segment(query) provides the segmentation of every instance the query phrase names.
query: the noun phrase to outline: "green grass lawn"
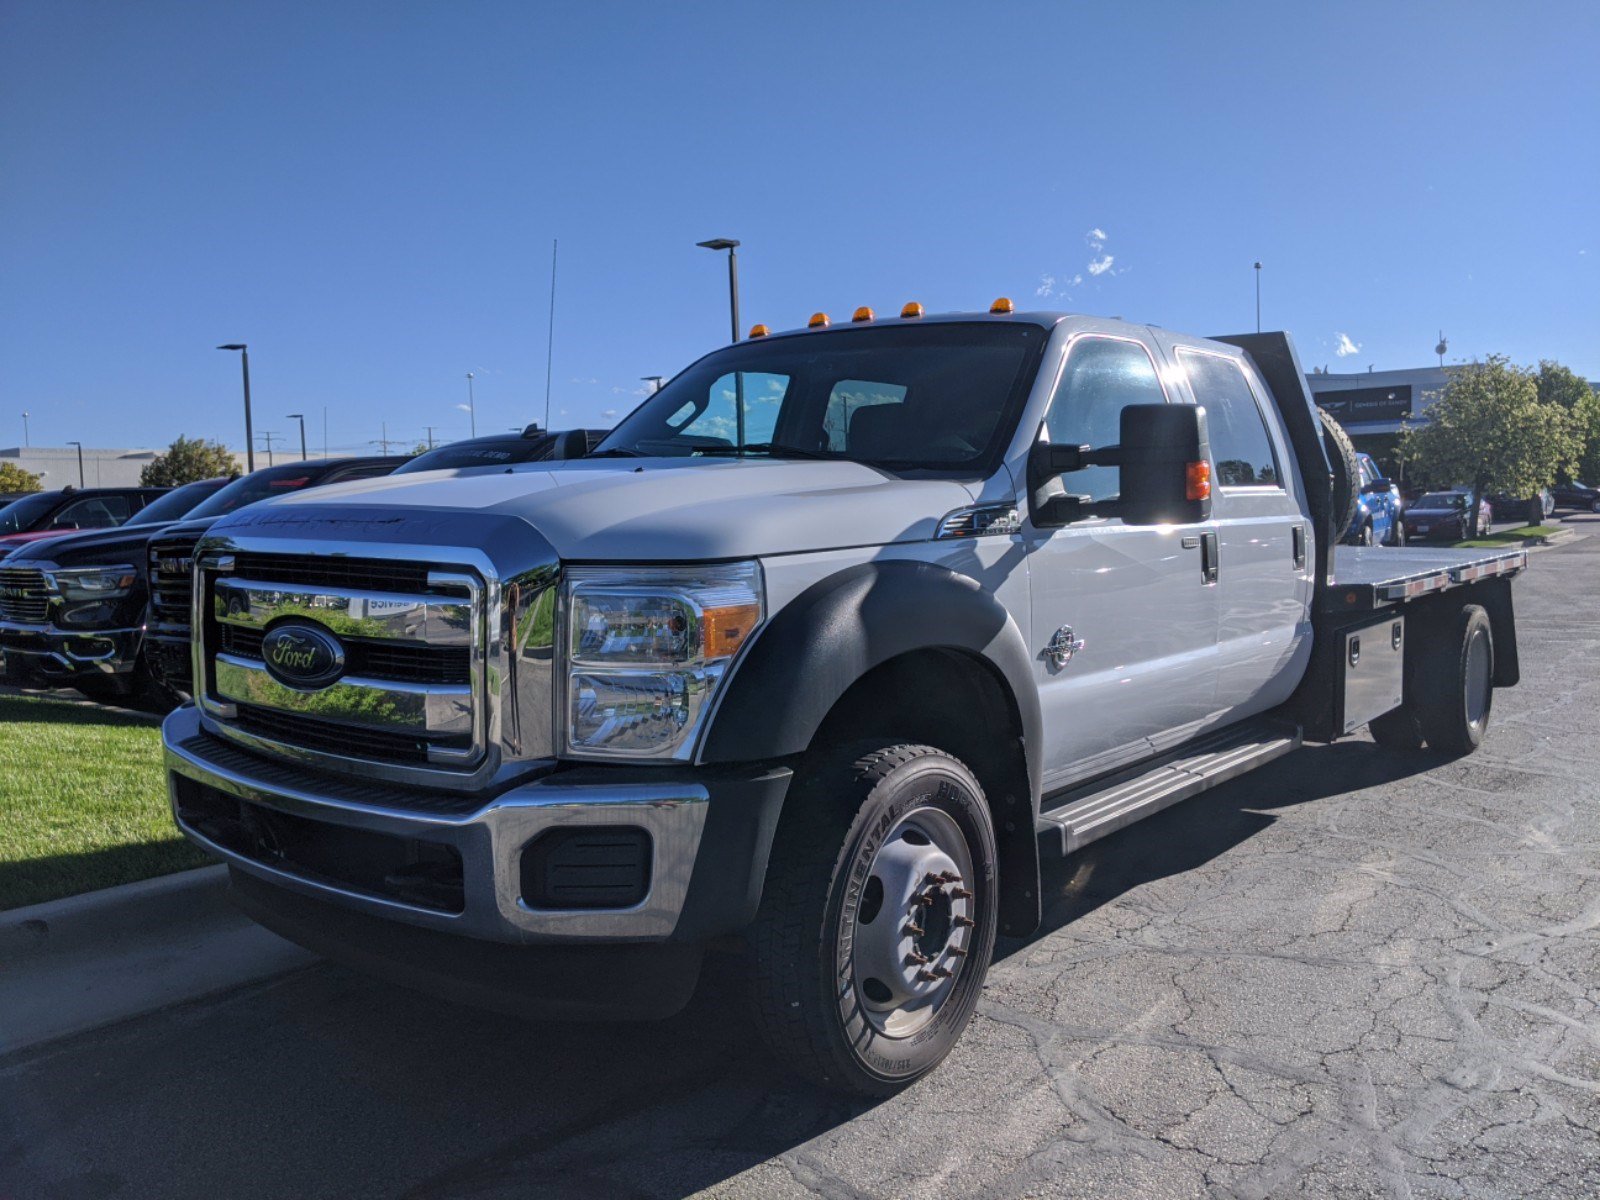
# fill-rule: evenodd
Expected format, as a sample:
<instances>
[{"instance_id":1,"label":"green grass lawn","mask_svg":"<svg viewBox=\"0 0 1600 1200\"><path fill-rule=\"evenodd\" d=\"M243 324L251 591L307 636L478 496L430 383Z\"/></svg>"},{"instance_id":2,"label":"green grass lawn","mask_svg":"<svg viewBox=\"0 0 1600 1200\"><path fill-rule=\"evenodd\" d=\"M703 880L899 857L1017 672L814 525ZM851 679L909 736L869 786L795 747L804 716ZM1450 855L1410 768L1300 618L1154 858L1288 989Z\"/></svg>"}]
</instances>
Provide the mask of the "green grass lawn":
<instances>
[{"instance_id":1,"label":"green grass lawn","mask_svg":"<svg viewBox=\"0 0 1600 1200\"><path fill-rule=\"evenodd\" d=\"M1560 526L1539 525L1521 527L1455 543L1456 548L1500 548L1520 545L1526 538L1549 536L1560 531Z\"/></svg>"},{"instance_id":2,"label":"green grass lawn","mask_svg":"<svg viewBox=\"0 0 1600 1200\"><path fill-rule=\"evenodd\" d=\"M159 730L157 725L92 707L0 695L0 911L202 865L207 859L177 834L169 812L162 768Z\"/></svg>"}]
</instances>

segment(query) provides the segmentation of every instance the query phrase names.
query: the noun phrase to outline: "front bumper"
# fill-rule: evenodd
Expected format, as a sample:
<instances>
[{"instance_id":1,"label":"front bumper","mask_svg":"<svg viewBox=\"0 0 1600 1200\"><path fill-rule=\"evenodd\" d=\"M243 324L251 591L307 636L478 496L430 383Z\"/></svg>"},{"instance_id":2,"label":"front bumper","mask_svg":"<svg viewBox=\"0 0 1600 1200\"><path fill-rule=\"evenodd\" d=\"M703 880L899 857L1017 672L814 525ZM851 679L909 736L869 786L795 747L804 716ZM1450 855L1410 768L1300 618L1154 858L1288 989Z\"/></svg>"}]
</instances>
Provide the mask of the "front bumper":
<instances>
[{"instance_id":1,"label":"front bumper","mask_svg":"<svg viewBox=\"0 0 1600 1200\"><path fill-rule=\"evenodd\" d=\"M676 772L620 767L556 769L490 796L422 791L332 777L248 752L204 733L194 706L170 714L162 728L174 820L186 836L244 873L269 884L389 921L505 944L700 941L736 931L754 918L772 837L792 772L783 763L749 767L738 772L686 769ZM626 908L538 908L524 899L525 851L550 829L614 826L647 831L649 863L643 898Z\"/></svg>"},{"instance_id":2,"label":"front bumper","mask_svg":"<svg viewBox=\"0 0 1600 1200\"><path fill-rule=\"evenodd\" d=\"M142 627L72 631L49 625L0 621L0 651L40 674L55 679L93 675L123 674L133 671L143 635Z\"/></svg>"}]
</instances>

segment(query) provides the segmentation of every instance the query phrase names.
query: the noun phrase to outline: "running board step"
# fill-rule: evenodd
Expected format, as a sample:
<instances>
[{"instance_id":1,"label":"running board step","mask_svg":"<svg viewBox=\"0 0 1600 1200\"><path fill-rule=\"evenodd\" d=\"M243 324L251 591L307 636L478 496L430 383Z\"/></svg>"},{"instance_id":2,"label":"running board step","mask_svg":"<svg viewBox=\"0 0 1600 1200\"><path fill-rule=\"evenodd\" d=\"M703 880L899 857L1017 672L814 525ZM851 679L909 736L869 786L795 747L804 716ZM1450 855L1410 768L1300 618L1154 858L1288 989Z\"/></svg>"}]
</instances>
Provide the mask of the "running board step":
<instances>
[{"instance_id":1,"label":"running board step","mask_svg":"<svg viewBox=\"0 0 1600 1200\"><path fill-rule=\"evenodd\" d=\"M1216 786L1296 749L1302 743L1299 727L1277 722L1252 724L1197 741L1130 777L1125 774L1113 781L1093 783L1046 799L1053 806L1040 814L1037 827L1042 852L1067 855L1142 818Z\"/></svg>"}]
</instances>

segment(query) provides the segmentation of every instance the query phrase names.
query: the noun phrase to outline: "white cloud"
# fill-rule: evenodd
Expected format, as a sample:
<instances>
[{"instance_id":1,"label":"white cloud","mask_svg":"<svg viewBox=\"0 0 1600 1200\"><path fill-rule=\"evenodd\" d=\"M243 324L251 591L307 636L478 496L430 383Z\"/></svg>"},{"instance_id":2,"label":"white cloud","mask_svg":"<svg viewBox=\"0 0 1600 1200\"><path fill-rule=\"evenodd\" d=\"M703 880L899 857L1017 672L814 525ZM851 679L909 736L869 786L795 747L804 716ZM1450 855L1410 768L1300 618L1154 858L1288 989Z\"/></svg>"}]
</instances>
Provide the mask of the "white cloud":
<instances>
[{"instance_id":1,"label":"white cloud","mask_svg":"<svg viewBox=\"0 0 1600 1200\"><path fill-rule=\"evenodd\" d=\"M1361 348L1359 344L1353 342L1347 333L1340 332L1336 333L1337 341L1335 354L1340 357L1352 356L1359 353Z\"/></svg>"},{"instance_id":2,"label":"white cloud","mask_svg":"<svg viewBox=\"0 0 1600 1200\"><path fill-rule=\"evenodd\" d=\"M457 403L454 407L463 412L469 412L473 411L471 405L464 403Z\"/></svg>"},{"instance_id":3,"label":"white cloud","mask_svg":"<svg viewBox=\"0 0 1600 1200\"><path fill-rule=\"evenodd\" d=\"M1054 295L1056 280L1052 274L1041 274L1040 283L1035 292L1036 296L1049 298Z\"/></svg>"},{"instance_id":4,"label":"white cloud","mask_svg":"<svg viewBox=\"0 0 1600 1200\"><path fill-rule=\"evenodd\" d=\"M1108 239L1108 236L1104 230L1097 227L1092 229L1085 235L1092 248L1097 249L1101 248Z\"/></svg>"},{"instance_id":5,"label":"white cloud","mask_svg":"<svg viewBox=\"0 0 1600 1200\"><path fill-rule=\"evenodd\" d=\"M1106 254L1098 258L1093 259L1085 266L1091 276L1099 276L1111 271L1114 261L1114 255Z\"/></svg>"},{"instance_id":6,"label":"white cloud","mask_svg":"<svg viewBox=\"0 0 1600 1200\"><path fill-rule=\"evenodd\" d=\"M618 414L618 409L607 409L602 411L601 416L608 420L615 418Z\"/></svg>"},{"instance_id":7,"label":"white cloud","mask_svg":"<svg viewBox=\"0 0 1600 1200\"><path fill-rule=\"evenodd\" d=\"M595 378L589 378L573 377L568 382L575 385L597 385L600 381Z\"/></svg>"}]
</instances>

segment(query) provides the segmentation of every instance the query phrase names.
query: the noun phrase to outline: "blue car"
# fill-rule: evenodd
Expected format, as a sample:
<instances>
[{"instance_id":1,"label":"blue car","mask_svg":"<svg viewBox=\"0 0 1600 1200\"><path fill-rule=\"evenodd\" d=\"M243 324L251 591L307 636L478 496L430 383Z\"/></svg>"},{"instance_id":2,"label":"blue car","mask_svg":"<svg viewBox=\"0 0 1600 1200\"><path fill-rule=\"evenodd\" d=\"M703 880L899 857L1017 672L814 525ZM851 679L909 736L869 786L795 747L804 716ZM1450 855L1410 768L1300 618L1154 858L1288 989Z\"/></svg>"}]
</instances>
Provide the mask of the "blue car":
<instances>
[{"instance_id":1,"label":"blue car","mask_svg":"<svg viewBox=\"0 0 1600 1200\"><path fill-rule=\"evenodd\" d=\"M1402 513L1402 502L1399 488L1384 476L1370 455L1360 452L1357 456L1360 475L1358 514L1344 540L1347 544L1400 546L1405 544L1406 536Z\"/></svg>"}]
</instances>

